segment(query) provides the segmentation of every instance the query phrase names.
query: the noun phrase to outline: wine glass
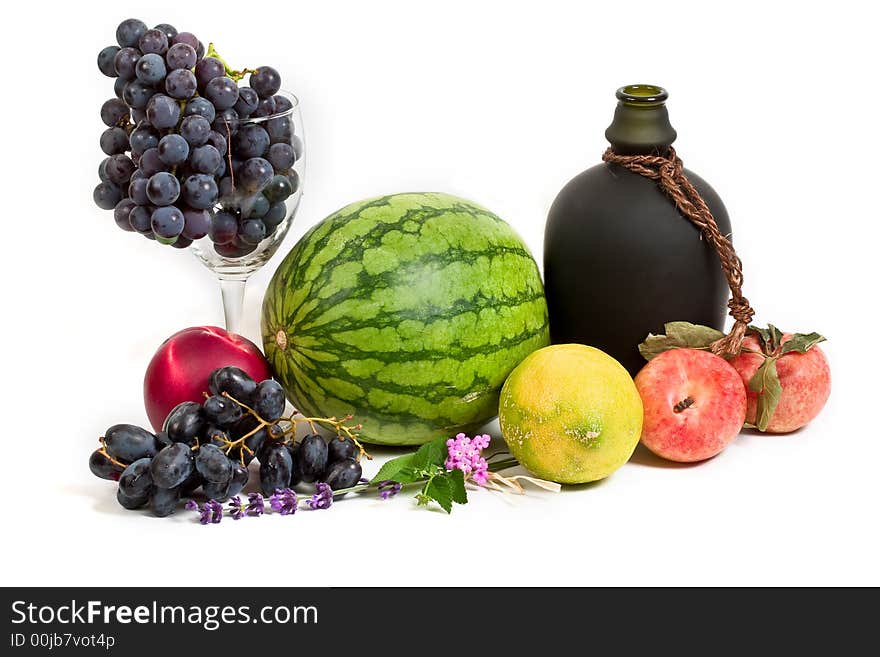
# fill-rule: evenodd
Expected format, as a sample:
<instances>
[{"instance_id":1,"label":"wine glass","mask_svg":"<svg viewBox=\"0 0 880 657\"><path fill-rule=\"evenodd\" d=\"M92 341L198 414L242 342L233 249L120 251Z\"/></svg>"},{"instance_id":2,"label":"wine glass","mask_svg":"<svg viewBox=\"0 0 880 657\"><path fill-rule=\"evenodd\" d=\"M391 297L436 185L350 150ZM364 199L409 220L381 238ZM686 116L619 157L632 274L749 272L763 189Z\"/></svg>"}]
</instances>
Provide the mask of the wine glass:
<instances>
[{"instance_id":1,"label":"wine glass","mask_svg":"<svg viewBox=\"0 0 880 657\"><path fill-rule=\"evenodd\" d=\"M281 91L275 96L282 109L270 116L241 119L227 125L228 148L225 156L230 174L219 185L219 199L214 208L214 226L218 226L217 215L221 212L236 218L238 235L232 242L217 244L210 235L193 242L190 248L199 260L217 276L220 284L226 330L238 334L241 322L246 281L275 254L288 231L300 202L305 171L305 156L302 121L298 98L287 92ZM266 186L260 176L266 173L258 170L255 183L254 171L243 172L244 161L236 151L236 137L241 131L261 133L247 126L259 126L269 135L271 144L262 157L278 166L280 171L271 173L286 178L290 186L285 189L282 181L273 181ZM245 231L244 222L259 220L265 229L265 237L261 239L258 224L249 225L254 231ZM274 146L277 144L287 145L290 149ZM289 191L290 195L280 200ZM229 217L223 217L231 224Z\"/></svg>"}]
</instances>

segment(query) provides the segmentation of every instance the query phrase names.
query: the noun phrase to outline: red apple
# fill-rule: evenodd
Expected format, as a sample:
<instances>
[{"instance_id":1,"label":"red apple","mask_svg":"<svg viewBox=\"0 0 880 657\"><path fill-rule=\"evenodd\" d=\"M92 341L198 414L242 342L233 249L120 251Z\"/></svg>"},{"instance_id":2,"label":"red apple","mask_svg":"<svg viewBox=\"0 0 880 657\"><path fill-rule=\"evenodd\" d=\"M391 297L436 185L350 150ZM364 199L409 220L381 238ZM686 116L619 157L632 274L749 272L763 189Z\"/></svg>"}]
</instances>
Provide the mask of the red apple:
<instances>
[{"instance_id":1,"label":"red apple","mask_svg":"<svg viewBox=\"0 0 880 657\"><path fill-rule=\"evenodd\" d=\"M230 333L218 327L203 326L188 328L174 334L161 345L151 360L144 379L144 396L147 413L152 425L157 431L161 429L167 414L178 404L185 401L202 402L208 389L208 381L211 371L224 366L237 366L258 382L271 378L269 364L258 347L246 338Z\"/></svg>"},{"instance_id":2,"label":"red apple","mask_svg":"<svg viewBox=\"0 0 880 657\"><path fill-rule=\"evenodd\" d=\"M726 360L709 352L695 349L678 348L663 352L647 363L634 379L643 402L644 417L641 441L651 452L669 460L681 462L693 462L707 459L721 452L740 432L746 417L746 395L739 374Z\"/></svg>"},{"instance_id":3,"label":"red apple","mask_svg":"<svg viewBox=\"0 0 880 657\"><path fill-rule=\"evenodd\" d=\"M804 353L793 351L779 356L776 362L776 370L782 389L779 401L766 429L767 433L783 433L793 431L804 426L816 417L824 406L830 394L831 386L830 368L824 352L815 344ZM739 372L747 392L747 406L746 421L755 424L758 394L748 388L749 381L764 361L764 355L744 352L730 360L730 364ZM744 349L760 352L761 347L758 339L750 333L743 342ZM783 346L793 335L789 333L784 333L782 341Z\"/></svg>"}]
</instances>

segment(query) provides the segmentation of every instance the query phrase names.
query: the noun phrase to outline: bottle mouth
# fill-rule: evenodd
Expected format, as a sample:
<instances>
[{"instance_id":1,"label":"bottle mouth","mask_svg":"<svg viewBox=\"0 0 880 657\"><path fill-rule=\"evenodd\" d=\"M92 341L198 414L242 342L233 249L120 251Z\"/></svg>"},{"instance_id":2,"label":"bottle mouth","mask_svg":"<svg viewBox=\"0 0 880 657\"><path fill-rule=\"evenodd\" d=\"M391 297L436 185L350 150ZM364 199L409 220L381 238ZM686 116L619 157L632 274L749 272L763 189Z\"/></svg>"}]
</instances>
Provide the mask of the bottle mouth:
<instances>
[{"instance_id":1,"label":"bottle mouth","mask_svg":"<svg viewBox=\"0 0 880 657\"><path fill-rule=\"evenodd\" d=\"M634 84L619 88L616 92L616 98L626 105L644 106L655 105L664 103L668 98L668 92L663 88L657 85L641 84Z\"/></svg>"}]
</instances>

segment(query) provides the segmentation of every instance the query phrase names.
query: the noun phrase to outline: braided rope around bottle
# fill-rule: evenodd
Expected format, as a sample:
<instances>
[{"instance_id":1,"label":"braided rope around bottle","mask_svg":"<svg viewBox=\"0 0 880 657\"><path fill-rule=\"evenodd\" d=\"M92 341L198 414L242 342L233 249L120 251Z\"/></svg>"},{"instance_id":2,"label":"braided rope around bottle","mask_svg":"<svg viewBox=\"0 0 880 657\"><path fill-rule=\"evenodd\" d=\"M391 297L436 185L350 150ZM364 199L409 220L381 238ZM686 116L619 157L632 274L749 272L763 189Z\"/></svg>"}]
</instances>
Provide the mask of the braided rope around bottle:
<instances>
[{"instance_id":1,"label":"braided rope around bottle","mask_svg":"<svg viewBox=\"0 0 880 657\"><path fill-rule=\"evenodd\" d=\"M673 148L669 147L667 157L652 155L618 155L609 147L603 155L603 161L621 166L632 172L656 181L661 190L670 197L681 214L698 227L717 253L731 292L731 297L727 305L735 322L729 334L710 345L712 352L719 355L735 355L739 353L744 336L753 317L754 311L742 293L742 263L728 237L721 234L714 217L703 199L683 172L683 164Z\"/></svg>"}]
</instances>

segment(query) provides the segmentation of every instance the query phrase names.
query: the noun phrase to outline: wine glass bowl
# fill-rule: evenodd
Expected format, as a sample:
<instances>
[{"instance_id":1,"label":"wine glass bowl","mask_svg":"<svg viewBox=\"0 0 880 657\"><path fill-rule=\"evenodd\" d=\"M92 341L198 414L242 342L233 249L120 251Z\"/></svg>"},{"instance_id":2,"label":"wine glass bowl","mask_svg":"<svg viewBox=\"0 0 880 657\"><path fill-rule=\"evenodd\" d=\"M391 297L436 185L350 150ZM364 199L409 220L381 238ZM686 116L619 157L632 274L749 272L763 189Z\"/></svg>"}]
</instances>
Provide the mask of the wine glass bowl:
<instances>
[{"instance_id":1,"label":"wine glass bowl","mask_svg":"<svg viewBox=\"0 0 880 657\"><path fill-rule=\"evenodd\" d=\"M276 96L285 107L271 115L234 120L226 124L227 149L224 155L227 172L218 185L218 200L213 209L210 233L192 242L190 248L194 254L220 281L227 330L236 334L240 322L246 280L275 254L288 231L300 203L305 172L305 146L303 138L303 127L298 98L282 90Z\"/></svg>"}]
</instances>

